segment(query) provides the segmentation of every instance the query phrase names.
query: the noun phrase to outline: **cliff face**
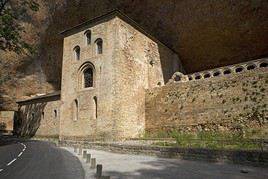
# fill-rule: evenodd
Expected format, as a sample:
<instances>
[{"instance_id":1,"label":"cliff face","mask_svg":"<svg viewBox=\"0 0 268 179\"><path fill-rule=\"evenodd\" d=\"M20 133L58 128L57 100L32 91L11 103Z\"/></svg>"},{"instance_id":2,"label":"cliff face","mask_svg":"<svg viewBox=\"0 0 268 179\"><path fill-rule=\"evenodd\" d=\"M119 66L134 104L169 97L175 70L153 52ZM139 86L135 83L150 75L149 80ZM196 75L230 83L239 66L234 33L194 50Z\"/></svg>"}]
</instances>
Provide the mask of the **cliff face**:
<instances>
[{"instance_id":1,"label":"cliff face","mask_svg":"<svg viewBox=\"0 0 268 179\"><path fill-rule=\"evenodd\" d=\"M160 0L156 1L148 0L104 0L100 1L94 0L51 0L45 1L39 0L40 6L40 10L36 13L31 13L26 17L21 18L21 22L27 30L24 36L25 40L34 44L38 49L38 53L33 56L19 56L11 52L0 52L0 108L15 108L14 102L16 98L23 96L28 96L35 93L42 93L60 89L61 70L62 50L63 42L59 32L67 28L117 8L133 19L154 36L176 51L180 56L187 73L198 71L206 69L250 60L262 57L268 55L268 1L264 0L242 0L238 1L226 0L219 0L215 1L207 0L200 1L190 0Z\"/></svg>"}]
</instances>

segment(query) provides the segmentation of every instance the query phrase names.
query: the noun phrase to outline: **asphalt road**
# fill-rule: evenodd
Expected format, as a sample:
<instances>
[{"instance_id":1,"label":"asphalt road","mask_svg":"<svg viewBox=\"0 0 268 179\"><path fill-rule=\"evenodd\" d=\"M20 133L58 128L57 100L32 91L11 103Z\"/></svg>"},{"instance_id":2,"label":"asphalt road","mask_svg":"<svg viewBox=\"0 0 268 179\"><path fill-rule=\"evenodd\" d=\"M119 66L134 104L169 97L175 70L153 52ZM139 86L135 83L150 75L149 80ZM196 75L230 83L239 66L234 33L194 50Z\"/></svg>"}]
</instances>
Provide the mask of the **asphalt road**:
<instances>
[{"instance_id":1,"label":"asphalt road","mask_svg":"<svg viewBox=\"0 0 268 179\"><path fill-rule=\"evenodd\" d=\"M78 158L73 155L67 151L57 147L52 143L37 141L11 141L11 142L0 145L0 179L84 179L84 170Z\"/></svg>"},{"instance_id":2,"label":"asphalt road","mask_svg":"<svg viewBox=\"0 0 268 179\"><path fill-rule=\"evenodd\" d=\"M149 156L122 154L86 149L97 160L97 164L103 164L103 175L116 179L169 179L185 178L208 179L206 178L217 179L261 179L268 178L268 172L267 168L261 168L221 163L211 163L196 161L190 161L175 159L166 159ZM84 161L80 156L73 152L73 148L60 148L51 143L39 141L33 141L27 140L23 141L15 139L9 140L1 140L3 138L0 136L0 179L75 179L94 178L95 170L91 170L89 164Z\"/></svg>"}]
</instances>

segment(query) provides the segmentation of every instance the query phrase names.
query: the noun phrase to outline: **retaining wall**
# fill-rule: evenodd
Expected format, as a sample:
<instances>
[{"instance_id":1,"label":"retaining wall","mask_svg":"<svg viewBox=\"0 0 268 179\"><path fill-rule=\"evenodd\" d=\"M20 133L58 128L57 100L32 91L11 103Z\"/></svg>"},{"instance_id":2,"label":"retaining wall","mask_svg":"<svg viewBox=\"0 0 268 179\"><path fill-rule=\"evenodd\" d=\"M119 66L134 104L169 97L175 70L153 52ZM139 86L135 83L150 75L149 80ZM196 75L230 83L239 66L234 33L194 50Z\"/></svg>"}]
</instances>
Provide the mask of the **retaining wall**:
<instances>
[{"instance_id":1,"label":"retaining wall","mask_svg":"<svg viewBox=\"0 0 268 179\"><path fill-rule=\"evenodd\" d=\"M176 73L168 85L161 87L147 90L146 95L146 102L145 106L146 116L145 128L147 133L154 134L163 131L177 130L187 132L194 132L203 130L208 131L238 131L250 130L254 132L260 132L265 136L268 130L268 68L265 66L267 59L252 63L234 66L234 69L243 66L245 71L234 73L215 76L205 79L203 74L199 79L192 79L191 81L183 76L176 78ZM250 64L256 66L249 68ZM197 75L189 75L193 77Z\"/></svg>"}]
</instances>

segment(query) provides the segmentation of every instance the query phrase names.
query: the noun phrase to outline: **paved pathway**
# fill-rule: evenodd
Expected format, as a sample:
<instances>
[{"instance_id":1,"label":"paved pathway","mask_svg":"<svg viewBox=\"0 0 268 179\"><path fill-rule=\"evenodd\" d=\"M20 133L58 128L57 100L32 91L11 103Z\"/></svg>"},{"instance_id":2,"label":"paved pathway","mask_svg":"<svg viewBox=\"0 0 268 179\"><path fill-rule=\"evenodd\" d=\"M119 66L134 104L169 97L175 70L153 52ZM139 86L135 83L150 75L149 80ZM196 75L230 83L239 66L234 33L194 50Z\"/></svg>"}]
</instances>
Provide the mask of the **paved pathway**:
<instances>
[{"instance_id":1,"label":"paved pathway","mask_svg":"<svg viewBox=\"0 0 268 179\"><path fill-rule=\"evenodd\" d=\"M166 159L149 156L140 155L118 154L108 152L93 150L86 150L92 154L92 157L97 158L97 164L103 164L103 169L104 175L109 175L113 179L181 179L185 178L198 179L222 179L245 179L249 178L256 179L268 179L268 168L260 168L245 166L229 164L219 163L211 163L196 161L191 161L176 159ZM85 168L87 178L90 178L94 176L95 171L89 169L89 164L82 164ZM72 148L66 148L75 155ZM249 173L242 173L241 170L245 170Z\"/></svg>"}]
</instances>

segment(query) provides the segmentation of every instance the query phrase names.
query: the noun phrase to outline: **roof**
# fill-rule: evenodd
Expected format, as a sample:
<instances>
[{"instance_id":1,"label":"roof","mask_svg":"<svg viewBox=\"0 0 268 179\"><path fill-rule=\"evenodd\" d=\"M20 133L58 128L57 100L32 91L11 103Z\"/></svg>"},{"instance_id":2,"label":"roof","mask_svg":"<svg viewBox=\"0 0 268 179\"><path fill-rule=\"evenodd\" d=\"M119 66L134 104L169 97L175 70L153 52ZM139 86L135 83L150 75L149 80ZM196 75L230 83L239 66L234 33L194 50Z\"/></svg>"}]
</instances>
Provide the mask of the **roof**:
<instances>
[{"instance_id":1,"label":"roof","mask_svg":"<svg viewBox=\"0 0 268 179\"><path fill-rule=\"evenodd\" d=\"M53 97L59 96L60 97L61 92L60 91L56 91L54 92L38 96L36 96L31 98L15 101L18 103L20 103L32 101L42 99Z\"/></svg>"},{"instance_id":2,"label":"roof","mask_svg":"<svg viewBox=\"0 0 268 179\"><path fill-rule=\"evenodd\" d=\"M70 35L74 33L78 30L82 31L85 26L89 26L96 23L109 19L111 19L115 17L118 17L134 27L142 33L154 41L155 41L165 46L177 54L173 49L169 47L165 44L153 36L145 30L137 23L125 14L120 11L117 9L112 11L111 11L103 15L99 16L72 27L65 30L60 33L61 34L65 37Z\"/></svg>"}]
</instances>

